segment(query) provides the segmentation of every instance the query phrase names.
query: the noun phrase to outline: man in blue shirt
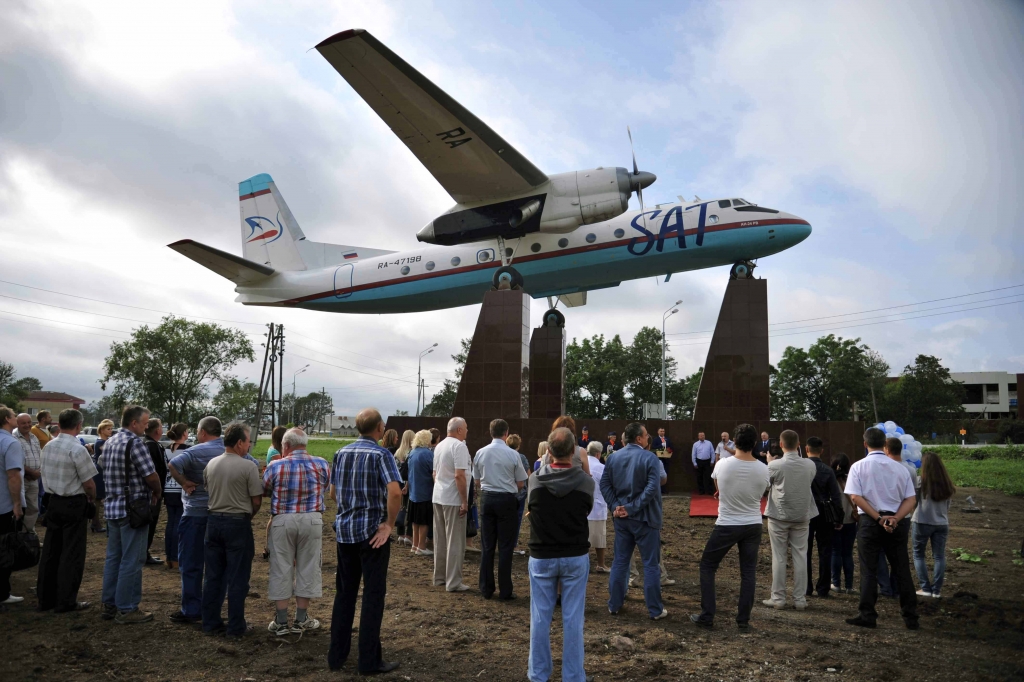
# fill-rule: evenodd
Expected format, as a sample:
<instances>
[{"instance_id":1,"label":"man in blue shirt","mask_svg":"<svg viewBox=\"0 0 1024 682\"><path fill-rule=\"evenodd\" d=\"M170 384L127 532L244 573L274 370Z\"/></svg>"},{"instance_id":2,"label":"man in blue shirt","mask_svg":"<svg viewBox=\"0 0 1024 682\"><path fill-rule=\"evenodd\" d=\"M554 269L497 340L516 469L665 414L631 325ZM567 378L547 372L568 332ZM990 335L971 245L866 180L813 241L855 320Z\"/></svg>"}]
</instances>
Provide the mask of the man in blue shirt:
<instances>
[{"instance_id":1,"label":"man in blue shirt","mask_svg":"<svg viewBox=\"0 0 1024 682\"><path fill-rule=\"evenodd\" d=\"M693 445L691 457L693 465L696 470L699 495L710 494L715 492L711 477L711 473L715 460L715 447L705 439L705 432L698 432L698 439Z\"/></svg>"},{"instance_id":2,"label":"man in blue shirt","mask_svg":"<svg viewBox=\"0 0 1024 682\"><path fill-rule=\"evenodd\" d=\"M21 446L12 433L16 427L17 423L14 411L0 404L0 467L3 471L5 480L0 485L0 534L16 532L18 521L23 518L25 506L23 479L24 461L24 454ZM11 570L7 568L0 568L0 605L23 602L24 597L10 595L10 580Z\"/></svg>"},{"instance_id":3,"label":"man in blue shirt","mask_svg":"<svg viewBox=\"0 0 1024 682\"><path fill-rule=\"evenodd\" d=\"M181 575L181 609L170 616L170 621L181 624L201 623L202 617L203 576L205 561L205 539L208 516L208 492L205 486L203 474L208 462L225 453L221 421L215 417L207 416L198 423L197 444L173 458L169 463L168 472L182 486L183 515L179 523L179 567Z\"/></svg>"},{"instance_id":4,"label":"man in blue shirt","mask_svg":"<svg viewBox=\"0 0 1024 682\"><path fill-rule=\"evenodd\" d=\"M623 604L628 584L630 559L635 547L639 547L644 568L644 596L651 619L658 620L669 615L661 600L660 566L660 530L662 526L661 468L656 454L646 449L649 437L644 426L638 423L629 423L624 432L625 447L609 456L600 484L601 493L613 515L615 532L614 557L609 584L609 612L617 615Z\"/></svg>"},{"instance_id":5,"label":"man in blue shirt","mask_svg":"<svg viewBox=\"0 0 1024 682\"><path fill-rule=\"evenodd\" d=\"M357 415L356 426L361 438L336 452L331 477L338 507L336 520L338 568L336 574L336 596L333 610L328 665L331 670L340 670L350 653L355 606L361 578L363 583L357 666L359 674L387 673L399 667L399 663L383 661L379 630L383 619L390 550L390 536L402 503L401 478L394 456L378 443L385 431L384 421L377 410L368 407Z\"/></svg>"}]
</instances>

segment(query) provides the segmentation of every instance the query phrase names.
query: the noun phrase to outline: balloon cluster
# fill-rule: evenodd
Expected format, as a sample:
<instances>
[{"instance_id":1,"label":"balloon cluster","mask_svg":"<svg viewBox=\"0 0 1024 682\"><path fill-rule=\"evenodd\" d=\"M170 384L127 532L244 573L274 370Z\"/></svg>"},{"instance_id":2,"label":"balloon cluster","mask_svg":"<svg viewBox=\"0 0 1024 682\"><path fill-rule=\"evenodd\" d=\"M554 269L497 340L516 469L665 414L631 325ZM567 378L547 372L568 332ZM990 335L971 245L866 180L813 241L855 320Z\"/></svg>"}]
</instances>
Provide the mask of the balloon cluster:
<instances>
[{"instance_id":1,"label":"balloon cluster","mask_svg":"<svg viewBox=\"0 0 1024 682\"><path fill-rule=\"evenodd\" d=\"M913 476L917 476L917 470L921 467L922 450L923 446L921 442L915 440L913 436L907 433L893 421L888 421L874 425L879 429L885 432L887 438L894 437L899 438L903 445L901 455L901 459L905 466L907 466Z\"/></svg>"}]
</instances>

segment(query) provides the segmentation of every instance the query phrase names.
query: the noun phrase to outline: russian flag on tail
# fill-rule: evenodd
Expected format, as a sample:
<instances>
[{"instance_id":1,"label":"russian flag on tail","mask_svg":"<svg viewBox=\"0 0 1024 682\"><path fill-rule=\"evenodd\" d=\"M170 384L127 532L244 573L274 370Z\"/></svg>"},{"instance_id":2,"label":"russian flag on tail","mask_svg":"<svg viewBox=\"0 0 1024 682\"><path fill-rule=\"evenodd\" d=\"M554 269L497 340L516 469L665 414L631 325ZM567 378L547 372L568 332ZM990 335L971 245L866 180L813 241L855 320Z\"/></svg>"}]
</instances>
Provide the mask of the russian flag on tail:
<instances>
[{"instance_id":1,"label":"russian flag on tail","mask_svg":"<svg viewBox=\"0 0 1024 682\"><path fill-rule=\"evenodd\" d=\"M353 259L358 258L358 256L357 252L351 252L353 253L344 254L343 258L347 260L349 259Z\"/></svg>"}]
</instances>

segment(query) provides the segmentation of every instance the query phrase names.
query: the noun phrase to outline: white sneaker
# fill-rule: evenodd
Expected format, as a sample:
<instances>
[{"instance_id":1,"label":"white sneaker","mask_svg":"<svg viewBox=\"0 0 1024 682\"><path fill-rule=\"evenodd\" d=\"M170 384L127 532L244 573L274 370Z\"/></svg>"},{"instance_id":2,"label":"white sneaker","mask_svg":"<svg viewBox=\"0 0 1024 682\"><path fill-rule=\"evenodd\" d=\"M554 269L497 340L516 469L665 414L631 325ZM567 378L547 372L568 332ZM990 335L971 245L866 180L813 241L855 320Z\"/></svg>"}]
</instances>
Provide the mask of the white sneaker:
<instances>
[{"instance_id":1,"label":"white sneaker","mask_svg":"<svg viewBox=\"0 0 1024 682\"><path fill-rule=\"evenodd\" d=\"M268 631L279 636L290 635L293 631L291 627L287 623L283 624L278 623L275 618L268 626Z\"/></svg>"},{"instance_id":2,"label":"white sneaker","mask_svg":"<svg viewBox=\"0 0 1024 682\"><path fill-rule=\"evenodd\" d=\"M304 621L295 621L290 632L298 634L307 631L319 629L320 625L320 621L314 618L307 617Z\"/></svg>"},{"instance_id":3,"label":"white sneaker","mask_svg":"<svg viewBox=\"0 0 1024 682\"><path fill-rule=\"evenodd\" d=\"M659 615L651 617L651 620L658 620L666 618L669 614L668 610L663 608L663 610Z\"/></svg>"},{"instance_id":4,"label":"white sneaker","mask_svg":"<svg viewBox=\"0 0 1024 682\"><path fill-rule=\"evenodd\" d=\"M422 556L431 556L434 554L432 550L426 549L418 549L416 552L417 555Z\"/></svg>"},{"instance_id":5,"label":"white sneaker","mask_svg":"<svg viewBox=\"0 0 1024 682\"><path fill-rule=\"evenodd\" d=\"M778 609L784 608L784 603L780 603L773 600L773 599L769 598L762 601L762 604L766 606Z\"/></svg>"},{"instance_id":6,"label":"white sneaker","mask_svg":"<svg viewBox=\"0 0 1024 682\"><path fill-rule=\"evenodd\" d=\"M461 584L455 588L447 591L451 592L463 592L468 591L472 589L469 585L464 584Z\"/></svg>"},{"instance_id":7,"label":"white sneaker","mask_svg":"<svg viewBox=\"0 0 1024 682\"><path fill-rule=\"evenodd\" d=\"M669 586L674 585L676 584L676 580L672 579L666 579L661 581L661 585L664 586Z\"/></svg>"},{"instance_id":8,"label":"white sneaker","mask_svg":"<svg viewBox=\"0 0 1024 682\"><path fill-rule=\"evenodd\" d=\"M932 597L933 595L932 593L924 590L917 590L915 595L922 597Z\"/></svg>"},{"instance_id":9,"label":"white sneaker","mask_svg":"<svg viewBox=\"0 0 1024 682\"><path fill-rule=\"evenodd\" d=\"M24 601L24 597L16 596L12 594L2 603L6 605L20 603Z\"/></svg>"},{"instance_id":10,"label":"white sneaker","mask_svg":"<svg viewBox=\"0 0 1024 682\"><path fill-rule=\"evenodd\" d=\"M938 592L934 592L930 595L934 598L939 599L941 598L941 594Z\"/></svg>"},{"instance_id":11,"label":"white sneaker","mask_svg":"<svg viewBox=\"0 0 1024 682\"><path fill-rule=\"evenodd\" d=\"M806 601L802 602L796 602L795 605L795 609L798 611L803 611L807 609L808 605Z\"/></svg>"}]
</instances>

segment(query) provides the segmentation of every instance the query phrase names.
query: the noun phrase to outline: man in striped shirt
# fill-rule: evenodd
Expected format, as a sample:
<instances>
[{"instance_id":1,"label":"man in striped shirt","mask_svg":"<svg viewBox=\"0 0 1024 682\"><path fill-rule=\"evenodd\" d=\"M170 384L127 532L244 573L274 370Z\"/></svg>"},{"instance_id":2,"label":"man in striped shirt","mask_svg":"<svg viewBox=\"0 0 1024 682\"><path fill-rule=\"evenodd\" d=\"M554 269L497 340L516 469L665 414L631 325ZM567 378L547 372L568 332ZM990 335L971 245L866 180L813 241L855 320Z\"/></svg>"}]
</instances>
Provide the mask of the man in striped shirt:
<instances>
[{"instance_id":1,"label":"man in striped shirt","mask_svg":"<svg viewBox=\"0 0 1024 682\"><path fill-rule=\"evenodd\" d=\"M319 629L320 621L307 615L310 599L322 597L322 512L324 508L324 493L330 479L330 467L325 459L309 455L306 451L308 436L298 428L287 430L282 438L283 456L271 462L263 474L264 496L270 496L270 512L273 517L268 538L269 561L269 599L276 601L276 616L267 629L278 635ZM288 602L294 595L297 608L293 626L288 625Z\"/></svg>"},{"instance_id":2,"label":"man in striped shirt","mask_svg":"<svg viewBox=\"0 0 1024 682\"><path fill-rule=\"evenodd\" d=\"M384 673L397 669L399 663L383 661L380 639L380 629L383 617L390 549L390 535L401 505L401 477L394 456L378 443L386 428L378 410L370 408L360 412L355 422L361 438L336 452L331 478L338 506L336 522L338 565L336 580L337 591L333 610L328 665L331 670L340 670L351 650L352 627L359 584L364 581L358 648L358 670L361 674Z\"/></svg>"}]
</instances>

